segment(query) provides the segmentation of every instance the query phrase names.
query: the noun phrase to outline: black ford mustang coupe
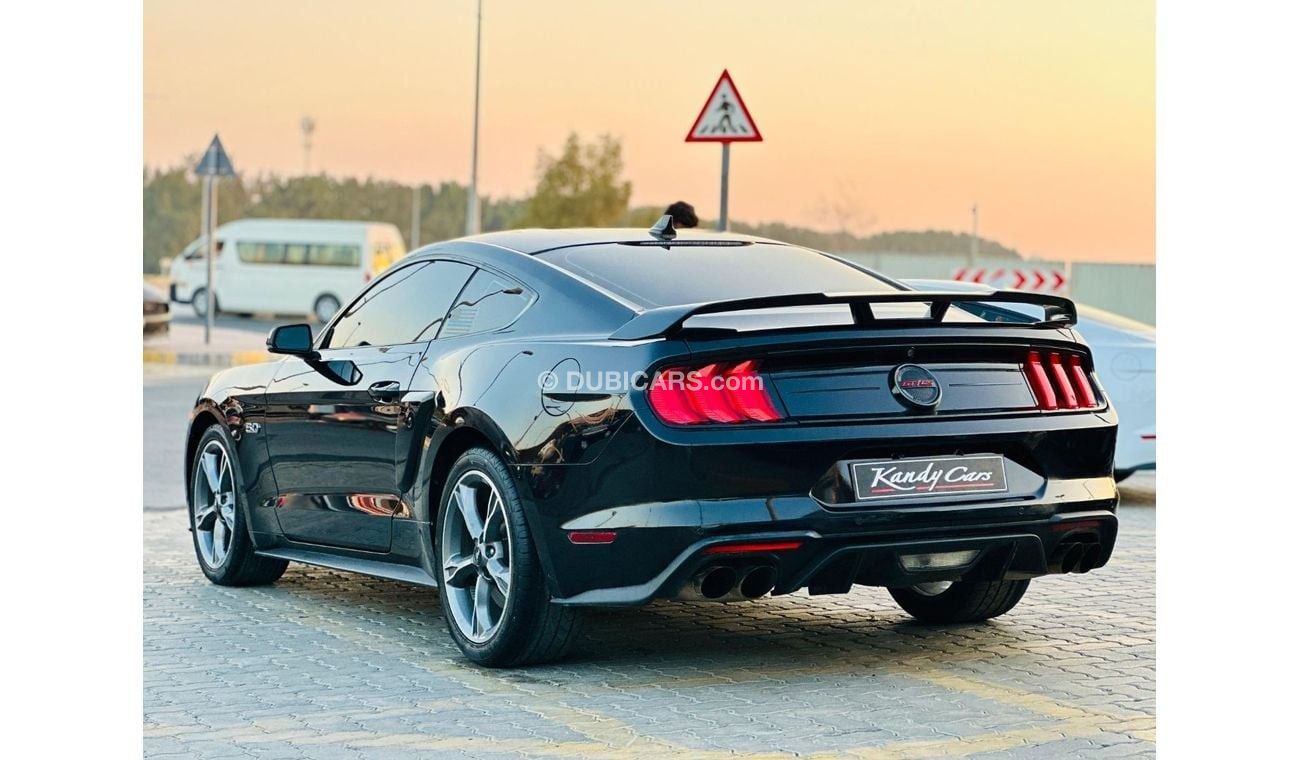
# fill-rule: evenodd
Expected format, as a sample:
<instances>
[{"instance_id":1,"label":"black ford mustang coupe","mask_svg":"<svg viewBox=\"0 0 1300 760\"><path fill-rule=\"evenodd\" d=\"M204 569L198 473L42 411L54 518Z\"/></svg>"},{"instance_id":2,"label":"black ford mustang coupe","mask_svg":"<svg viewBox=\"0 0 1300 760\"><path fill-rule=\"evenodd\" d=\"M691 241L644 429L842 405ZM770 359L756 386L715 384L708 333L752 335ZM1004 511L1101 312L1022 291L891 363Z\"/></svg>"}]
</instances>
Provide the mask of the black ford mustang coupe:
<instances>
[{"instance_id":1,"label":"black ford mustang coupe","mask_svg":"<svg viewBox=\"0 0 1300 760\"><path fill-rule=\"evenodd\" d=\"M279 326L267 340L276 361L224 370L212 377L193 409L187 443L190 520L199 565L215 584L250 585L274 582L292 560L439 588L449 632L469 659L488 666L512 666L558 658L564 651L583 605L636 605L660 598L739 601L771 594L848 592L854 584L884 586L907 613L930 624L986 620L1014 608L1036 575L1088 571L1106 564L1115 543L1117 494L1112 474L1117 418L1094 374L1089 350L1072 328L1077 313L1068 299L1022 292L922 293L831 255L759 238L673 229L667 218L650 230L520 230L444 242L414 251L374 281L314 336L309 325Z\"/></svg>"}]
</instances>

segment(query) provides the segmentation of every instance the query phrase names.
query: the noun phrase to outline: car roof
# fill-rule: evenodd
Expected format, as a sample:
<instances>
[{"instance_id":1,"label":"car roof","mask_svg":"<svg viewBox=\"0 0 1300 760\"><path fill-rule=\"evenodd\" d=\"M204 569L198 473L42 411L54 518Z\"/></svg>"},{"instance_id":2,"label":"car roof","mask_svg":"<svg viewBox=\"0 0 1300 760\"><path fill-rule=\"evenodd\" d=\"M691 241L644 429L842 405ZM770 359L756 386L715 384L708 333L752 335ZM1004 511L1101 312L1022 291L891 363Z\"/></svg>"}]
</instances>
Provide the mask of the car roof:
<instances>
[{"instance_id":1,"label":"car roof","mask_svg":"<svg viewBox=\"0 0 1300 760\"><path fill-rule=\"evenodd\" d=\"M589 245L628 243L675 246L717 242L787 244L765 238L734 233L692 229L679 229L675 238L671 240L662 240L651 234L647 229L625 228L577 228L555 229L528 228L487 233L463 238L458 241L486 243L529 255L560 248Z\"/></svg>"},{"instance_id":2,"label":"car roof","mask_svg":"<svg viewBox=\"0 0 1300 760\"><path fill-rule=\"evenodd\" d=\"M890 280L846 259L809 248L756 236L694 229L679 230L672 239L661 238L644 229L574 228L566 229L524 229L494 232L433 243L408 255L420 259L452 254L465 247L474 248L472 261L495 265L527 282L544 282L553 287L578 286L585 292L597 292L619 307L634 313L661 306L807 292L832 292L854 287L848 273L865 278L857 285L863 290L896 288ZM729 275L745 267L757 268L764 276L757 282L749 278L742 283Z\"/></svg>"},{"instance_id":3,"label":"car roof","mask_svg":"<svg viewBox=\"0 0 1300 760\"><path fill-rule=\"evenodd\" d=\"M219 226L217 231L219 235L258 234L284 234L339 235L348 236L362 234L368 229L376 227L392 227L391 223L348 220L331 220L276 218L245 218L225 223Z\"/></svg>"}]
</instances>

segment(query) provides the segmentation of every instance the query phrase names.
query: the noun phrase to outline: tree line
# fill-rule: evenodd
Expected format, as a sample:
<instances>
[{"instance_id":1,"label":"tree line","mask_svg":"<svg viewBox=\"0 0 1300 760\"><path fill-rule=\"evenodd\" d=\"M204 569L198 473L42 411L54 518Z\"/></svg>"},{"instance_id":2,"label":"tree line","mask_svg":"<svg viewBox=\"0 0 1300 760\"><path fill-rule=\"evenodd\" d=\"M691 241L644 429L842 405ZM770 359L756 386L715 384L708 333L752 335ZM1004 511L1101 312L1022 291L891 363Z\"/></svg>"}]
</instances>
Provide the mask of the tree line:
<instances>
[{"instance_id":1,"label":"tree line","mask_svg":"<svg viewBox=\"0 0 1300 760\"><path fill-rule=\"evenodd\" d=\"M629 207L633 185L623 178L622 144L607 135L586 143L571 134L557 155L539 152L537 188L526 198L482 198L482 230L491 231L527 227L648 227L662 214L663 206ZM333 177L323 174L288 177L262 173L253 177L230 177L219 180L219 224L248 217L277 218L343 219L392 223L400 230L409 249L414 186L387 180ZM174 256L199 235L201 188L188 163L180 167L144 169L143 210L143 266L146 273L159 273L161 260ZM894 232L861 237L845 232L824 232L779 223L751 224L732 222L732 229L830 251L891 251L929 253L965 252L970 246L970 235L935 230ZM425 244L461 236L464 230L468 194L466 186L455 182L419 185L419 242ZM981 256L1020 256L1015 251L981 238ZM712 226L712 220L701 219L701 227Z\"/></svg>"}]
</instances>

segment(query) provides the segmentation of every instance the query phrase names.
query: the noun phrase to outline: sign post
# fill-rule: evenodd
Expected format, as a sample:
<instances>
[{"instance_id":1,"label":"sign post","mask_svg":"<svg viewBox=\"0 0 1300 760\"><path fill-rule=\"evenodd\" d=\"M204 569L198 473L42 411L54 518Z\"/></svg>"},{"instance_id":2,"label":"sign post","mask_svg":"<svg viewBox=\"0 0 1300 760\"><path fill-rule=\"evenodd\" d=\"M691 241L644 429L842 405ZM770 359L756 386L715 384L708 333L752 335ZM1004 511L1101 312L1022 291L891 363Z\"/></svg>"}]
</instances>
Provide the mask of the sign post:
<instances>
[{"instance_id":1,"label":"sign post","mask_svg":"<svg viewBox=\"0 0 1300 760\"><path fill-rule=\"evenodd\" d=\"M724 70L696 119L686 138L686 142L721 142L722 154L718 231L727 231L729 224L729 210L728 205L730 161L730 143L735 142L761 142L763 138L729 75L728 71Z\"/></svg>"},{"instance_id":2,"label":"sign post","mask_svg":"<svg viewBox=\"0 0 1300 760\"><path fill-rule=\"evenodd\" d=\"M205 344L209 344L216 306L214 283L215 258L218 252L215 237L218 204L217 199L218 189L215 179L224 176L231 176L235 173L218 135L214 135L213 139L195 168L195 174L203 178L201 219L202 233L206 242L206 273L205 296L206 301L204 339Z\"/></svg>"}]
</instances>

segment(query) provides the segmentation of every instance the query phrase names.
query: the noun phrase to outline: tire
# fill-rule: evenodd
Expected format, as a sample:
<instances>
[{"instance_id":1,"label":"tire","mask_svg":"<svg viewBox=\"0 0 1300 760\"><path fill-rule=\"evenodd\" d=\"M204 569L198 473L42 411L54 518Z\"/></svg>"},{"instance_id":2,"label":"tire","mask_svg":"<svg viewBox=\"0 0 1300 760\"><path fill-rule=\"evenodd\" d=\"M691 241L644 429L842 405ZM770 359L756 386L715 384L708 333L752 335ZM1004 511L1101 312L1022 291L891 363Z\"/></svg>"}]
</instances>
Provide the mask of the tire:
<instances>
[{"instance_id":1,"label":"tire","mask_svg":"<svg viewBox=\"0 0 1300 760\"><path fill-rule=\"evenodd\" d=\"M281 577L289 563L285 560L256 556L245 521L246 497L237 458L232 456L236 446L230 435L221 425L213 425L205 431L197 446L192 465L188 514L197 560L205 576L214 584L226 586L249 586L269 584ZM222 505L210 510L205 507L215 504Z\"/></svg>"},{"instance_id":2,"label":"tire","mask_svg":"<svg viewBox=\"0 0 1300 760\"><path fill-rule=\"evenodd\" d=\"M440 498L434 536L441 604L449 632L467 659L486 667L511 667L552 661L564 657L577 634L578 610L551 603L542 567L523 510L522 503L504 462L490 450L475 447L462 454L451 469ZM460 507L466 503L478 518L472 529L471 517ZM499 579L506 578L504 594Z\"/></svg>"},{"instance_id":3,"label":"tire","mask_svg":"<svg viewBox=\"0 0 1300 760\"><path fill-rule=\"evenodd\" d=\"M975 581L955 581L943 591L927 593L922 586L889 589L889 593L904 610L919 621L932 624L948 624L984 621L1001 615L1012 609L1021 600L1029 585L1029 580L1004 580L991 582Z\"/></svg>"},{"instance_id":4,"label":"tire","mask_svg":"<svg viewBox=\"0 0 1300 760\"><path fill-rule=\"evenodd\" d=\"M191 304L196 317L202 319L206 319L207 299L206 288L197 288L192 292ZM220 311L219 304L214 296L214 316L219 315Z\"/></svg>"},{"instance_id":5,"label":"tire","mask_svg":"<svg viewBox=\"0 0 1300 760\"><path fill-rule=\"evenodd\" d=\"M328 322L338 311L341 307L341 303L336 296L327 293L318 296L313 305L313 315L319 323L324 324Z\"/></svg>"}]
</instances>

